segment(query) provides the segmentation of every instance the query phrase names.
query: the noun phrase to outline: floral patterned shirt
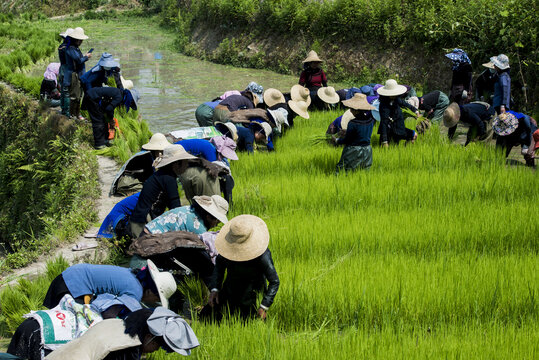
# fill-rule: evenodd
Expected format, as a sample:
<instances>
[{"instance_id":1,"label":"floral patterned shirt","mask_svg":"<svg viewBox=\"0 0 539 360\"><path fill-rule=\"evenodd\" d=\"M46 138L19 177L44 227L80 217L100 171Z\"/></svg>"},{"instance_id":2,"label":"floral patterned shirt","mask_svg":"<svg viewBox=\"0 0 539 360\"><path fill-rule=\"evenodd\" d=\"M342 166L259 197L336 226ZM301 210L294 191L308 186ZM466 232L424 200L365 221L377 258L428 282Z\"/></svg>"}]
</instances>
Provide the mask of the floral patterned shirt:
<instances>
[{"instance_id":1,"label":"floral patterned shirt","mask_svg":"<svg viewBox=\"0 0 539 360\"><path fill-rule=\"evenodd\" d=\"M183 206L168 211L146 224L146 229L152 234L157 234L174 231L185 231L194 233L199 235L207 231L202 219L197 214L192 206Z\"/></svg>"}]
</instances>

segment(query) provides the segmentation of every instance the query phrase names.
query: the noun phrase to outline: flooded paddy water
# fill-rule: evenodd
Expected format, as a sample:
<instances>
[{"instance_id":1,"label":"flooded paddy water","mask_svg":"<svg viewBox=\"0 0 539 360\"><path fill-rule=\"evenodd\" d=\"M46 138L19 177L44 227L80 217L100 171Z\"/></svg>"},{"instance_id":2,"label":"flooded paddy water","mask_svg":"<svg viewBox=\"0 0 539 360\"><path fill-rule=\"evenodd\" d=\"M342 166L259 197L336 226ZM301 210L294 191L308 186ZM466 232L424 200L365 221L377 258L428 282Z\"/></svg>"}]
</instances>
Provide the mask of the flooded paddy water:
<instances>
[{"instance_id":1,"label":"flooded paddy water","mask_svg":"<svg viewBox=\"0 0 539 360\"><path fill-rule=\"evenodd\" d=\"M96 64L102 52L109 52L120 61L123 77L132 81L141 94L139 109L142 117L148 122L151 132L164 132L197 126L194 114L197 107L202 103L211 100L228 90L243 90L249 82L254 81L266 88L274 87L286 93L298 80L299 76L284 75L269 71L235 67L217 64L182 55L171 49L175 35L160 28L157 23L147 19L130 19L106 22L98 20L74 22L70 20L53 22L59 31L69 27L82 26L90 39L84 41L81 47L83 53L94 47L94 57L87 62L86 70ZM44 70L40 68L34 71L35 76L41 75Z\"/></svg>"}]
</instances>

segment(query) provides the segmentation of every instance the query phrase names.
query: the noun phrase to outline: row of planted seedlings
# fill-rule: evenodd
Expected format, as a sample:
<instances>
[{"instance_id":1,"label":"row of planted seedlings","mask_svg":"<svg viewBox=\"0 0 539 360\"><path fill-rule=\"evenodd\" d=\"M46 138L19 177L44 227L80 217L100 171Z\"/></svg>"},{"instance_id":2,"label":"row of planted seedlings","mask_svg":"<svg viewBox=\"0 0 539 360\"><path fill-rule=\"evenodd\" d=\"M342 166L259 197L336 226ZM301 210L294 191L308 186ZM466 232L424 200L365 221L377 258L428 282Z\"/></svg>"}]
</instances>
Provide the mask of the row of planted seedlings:
<instances>
[{"instance_id":1,"label":"row of planted seedlings","mask_svg":"<svg viewBox=\"0 0 539 360\"><path fill-rule=\"evenodd\" d=\"M490 145L473 144L467 147L451 143L434 127L414 144L383 149L374 145L374 164L370 170L334 175L341 149L314 141L340 112L314 112L310 120L301 120L278 141L276 153L241 154L232 171L236 180L234 214L249 213L262 217L267 223L271 234L270 245L281 281L281 287L269 314L268 324L231 320L219 326L193 323L203 347L195 352L195 358L323 358L330 352L332 358L350 358L351 354L382 358L458 356L489 359L493 356L526 357L536 348L539 286L537 228L533 221L538 196L534 189L538 185L536 175L523 167L506 167L503 156ZM373 145L379 140L374 130Z\"/></svg>"}]
</instances>

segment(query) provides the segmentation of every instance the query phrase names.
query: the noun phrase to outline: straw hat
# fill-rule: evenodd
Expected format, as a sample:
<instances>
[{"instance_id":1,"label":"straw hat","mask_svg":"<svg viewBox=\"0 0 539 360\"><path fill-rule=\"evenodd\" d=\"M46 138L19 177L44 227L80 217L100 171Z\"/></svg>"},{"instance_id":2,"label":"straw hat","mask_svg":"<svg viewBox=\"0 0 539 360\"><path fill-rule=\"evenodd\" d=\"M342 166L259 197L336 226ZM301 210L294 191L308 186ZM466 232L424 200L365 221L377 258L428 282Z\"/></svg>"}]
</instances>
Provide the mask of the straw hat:
<instances>
[{"instance_id":1,"label":"straw hat","mask_svg":"<svg viewBox=\"0 0 539 360\"><path fill-rule=\"evenodd\" d=\"M283 93L278 90L273 88L269 88L264 92L263 97L264 101L268 107L271 107L277 104L286 102Z\"/></svg>"},{"instance_id":2,"label":"straw hat","mask_svg":"<svg viewBox=\"0 0 539 360\"><path fill-rule=\"evenodd\" d=\"M123 76L120 76L121 83L124 89L128 89L129 90L133 89L134 87L133 81L124 79Z\"/></svg>"},{"instance_id":3,"label":"straw hat","mask_svg":"<svg viewBox=\"0 0 539 360\"><path fill-rule=\"evenodd\" d=\"M201 196L194 196L193 200L211 215L220 221L224 224L228 223L227 213L229 209L229 204L225 199L218 195L214 195L210 196L203 195Z\"/></svg>"},{"instance_id":4,"label":"straw hat","mask_svg":"<svg viewBox=\"0 0 539 360\"><path fill-rule=\"evenodd\" d=\"M376 108L375 107L368 103L366 95L361 93L355 93L353 97L349 99L342 102L344 106L356 110L373 110Z\"/></svg>"},{"instance_id":5,"label":"straw hat","mask_svg":"<svg viewBox=\"0 0 539 360\"><path fill-rule=\"evenodd\" d=\"M301 85L297 84L292 87L290 92L291 98L291 100L298 101L304 101L307 105L307 107L311 104L310 91L306 88Z\"/></svg>"},{"instance_id":6,"label":"straw hat","mask_svg":"<svg viewBox=\"0 0 539 360\"><path fill-rule=\"evenodd\" d=\"M397 96L406 93L407 89L405 86L401 85L398 84L396 80L392 79L390 79L386 81L385 85L377 89L378 94L384 96Z\"/></svg>"},{"instance_id":7,"label":"straw hat","mask_svg":"<svg viewBox=\"0 0 539 360\"><path fill-rule=\"evenodd\" d=\"M504 112L497 116L494 120L492 126L495 133L500 136L504 136L512 134L518 127L518 121L514 115L508 112Z\"/></svg>"},{"instance_id":8,"label":"straw hat","mask_svg":"<svg viewBox=\"0 0 539 360\"><path fill-rule=\"evenodd\" d=\"M251 215L239 215L228 222L223 227L216 237L215 244L218 253L228 260L237 261L246 261L251 260L263 254L268 247L269 241L269 232L266 224L261 218Z\"/></svg>"},{"instance_id":9,"label":"straw hat","mask_svg":"<svg viewBox=\"0 0 539 360\"><path fill-rule=\"evenodd\" d=\"M334 87L329 86L327 87L322 87L317 90L317 94L320 99L326 103L330 104L334 104L339 103L340 99L339 95L335 91Z\"/></svg>"},{"instance_id":10,"label":"straw hat","mask_svg":"<svg viewBox=\"0 0 539 360\"><path fill-rule=\"evenodd\" d=\"M147 144L142 145L142 149L147 150L158 150L163 151L167 146L171 145L166 138L164 134L160 133L154 133Z\"/></svg>"},{"instance_id":11,"label":"straw hat","mask_svg":"<svg viewBox=\"0 0 539 360\"><path fill-rule=\"evenodd\" d=\"M504 70L510 68L509 64L509 60L507 56L503 54L499 54L498 56L494 56L490 58L490 62L492 62L494 66L502 70Z\"/></svg>"},{"instance_id":12,"label":"straw hat","mask_svg":"<svg viewBox=\"0 0 539 360\"><path fill-rule=\"evenodd\" d=\"M483 62L482 66L490 69L494 69L495 67L493 63L489 61L490 62L484 63Z\"/></svg>"},{"instance_id":13,"label":"straw hat","mask_svg":"<svg viewBox=\"0 0 539 360\"><path fill-rule=\"evenodd\" d=\"M74 39L83 40L85 40L89 38L89 37L85 35L83 28L79 27L78 27L74 29L68 36Z\"/></svg>"},{"instance_id":14,"label":"straw hat","mask_svg":"<svg viewBox=\"0 0 539 360\"><path fill-rule=\"evenodd\" d=\"M341 127L343 130L347 130L348 123L351 122L349 121L355 118L350 109L349 109L345 111L346 112L342 115L341 122Z\"/></svg>"},{"instance_id":15,"label":"straw hat","mask_svg":"<svg viewBox=\"0 0 539 360\"><path fill-rule=\"evenodd\" d=\"M147 262L150 274L157 288L160 301L163 307L168 308L168 300L174 293L177 289L177 285L175 279L171 273L166 271L160 272L154 263L150 259Z\"/></svg>"},{"instance_id":16,"label":"straw hat","mask_svg":"<svg viewBox=\"0 0 539 360\"><path fill-rule=\"evenodd\" d=\"M198 158L190 154L180 145L176 144L172 144L164 148L162 156L158 157L153 163L153 168L159 169L174 162L182 160L196 159Z\"/></svg>"},{"instance_id":17,"label":"straw hat","mask_svg":"<svg viewBox=\"0 0 539 360\"><path fill-rule=\"evenodd\" d=\"M457 124L460 118L460 108L459 106L456 102L452 102L447 108L444 112L443 115L443 122L445 127L451 128Z\"/></svg>"},{"instance_id":18,"label":"straw hat","mask_svg":"<svg viewBox=\"0 0 539 360\"><path fill-rule=\"evenodd\" d=\"M238 139L238 135L236 126L233 123L229 122L224 123L222 122L216 122L214 125L217 129L218 130L222 133L227 130L231 133L232 137L232 139L236 142ZM226 130L221 127L224 126L227 128ZM221 131L219 128L223 129L225 131Z\"/></svg>"},{"instance_id":19,"label":"straw hat","mask_svg":"<svg viewBox=\"0 0 539 360\"><path fill-rule=\"evenodd\" d=\"M307 111L308 107L307 103L303 101L299 101L289 100L288 103L289 108L293 111L298 115L306 119L309 119L309 115Z\"/></svg>"},{"instance_id":20,"label":"straw hat","mask_svg":"<svg viewBox=\"0 0 539 360\"><path fill-rule=\"evenodd\" d=\"M320 59L317 54L314 50L312 50L308 53L307 57L303 61L303 63L316 62L322 62L324 61Z\"/></svg>"},{"instance_id":21,"label":"straw hat","mask_svg":"<svg viewBox=\"0 0 539 360\"><path fill-rule=\"evenodd\" d=\"M59 34L61 37L65 38L71 34L74 30L73 28L67 28L64 32Z\"/></svg>"}]
</instances>

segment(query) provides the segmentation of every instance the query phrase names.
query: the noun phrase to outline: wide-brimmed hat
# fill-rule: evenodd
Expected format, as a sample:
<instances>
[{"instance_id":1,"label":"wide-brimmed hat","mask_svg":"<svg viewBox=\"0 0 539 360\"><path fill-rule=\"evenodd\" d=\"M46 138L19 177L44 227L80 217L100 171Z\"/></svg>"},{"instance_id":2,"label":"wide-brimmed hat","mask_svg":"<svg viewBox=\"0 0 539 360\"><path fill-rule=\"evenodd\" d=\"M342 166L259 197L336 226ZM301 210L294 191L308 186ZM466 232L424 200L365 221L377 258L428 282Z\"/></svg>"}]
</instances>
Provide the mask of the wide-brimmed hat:
<instances>
[{"instance_id":1,"label":"wide-brimmed hat","mask_svg":"<svg viewBox=\"0 0 539 360\"><path fill-rule=\"evenodd\" d=\"M311 100L310 93L309 89L301 85L297 84L293 86L292 87L290 92L291 98L291 100L298 101L304 101L307 105L308 107L311 103Z\"/></svg>"},{"instance_id":2,"label":"wide-brimmed hat","mask_svg":"<svg viewBox=\"0 0 539 360\"><path fill-rule=\"evenodd\" d=\"M96 65L98 65L102 67L106 67L111 68L120 67L120 66L119 62L114 59L112 55L112 54L106 52L101 55L101 57Z\"/></svg>"},{"instance_id":3,"label":"wide-brimmed hat","mask_svg":"<svg viewBox=\"0 0 539 360\"><path fill-rule=\"evenodd\" d=\"M149 330L152 335L162 337L169 349L163 348L168 352L173 351L183 355L190 355L191 351L190 350L200 345L196 336L189 324L179 315L163 307L157 307L146 322Z\"/></svg>"},{"instance_id":4,"label":"wide-brimmed hat","mask_svg":"<svg viewBox=\"0 0 539 360\"><path fill-rule=\"evenodd\" d=\"M163 153L161 156L154 160L153 165L154 168L159 169L172 163L177 161L184 160L197 159L197 157L190 154L180 145L176 144L172 144L164 148Z\"/></svg>"},{"instance_id":5,"label":"wide-brimmed hat","mask_svg":"<svg viewBox=\"0 0 539 360\"><path fill-rule=\"evenodd\" d=\"M270 125L266 122L255 122L251 123L260 126L262 129L266 138L265 137L265 142L267 143L272 133L272 129Z\"/></svg>"},{"instance_id":6,"label":"wide-brimmed hat","mask_svg":"<svg viewBox=\"0 0 539 360\"><path fill-rule=\"evenodd\" d=\"M269 115L271 116L275 123L278 130L279 131L281 131L281 128L283 124L289 126L288 120L287 119L288 113L286 109L282 108L279 108L275 110L268 110Z\"/></svg>"},{"instance_id":7,"label":"wide-brimmed hat","mask_svg":"<svg viewBox=\"0 0 539 360\"><path fill-rule=\"evenodd\" d=\"M263 87L255 82L250 82L246 88L245 90L247 91L251 91L253 94L257 95L259 104L260 103L263 103L264 101L263 95L264 91Z\"/></svg>"},{"instance_id":8,"label":"wide-brimmed hat","mask_svg":"<svg viewBox=\"0 0 539 360\"><path fill-rule=\"evenodd\" d=\"M303 63L316 62L322 62L324 61L320 59L317 54L314 50L312 50L308 53L307 57L303 61Z\"/></svg>"},{"instance_id":9,"label":"wide-brimmed hat","mask_svg":"<svg viewBox=\"0 0 539 360\"><path fill-rule=\"evenodd\" d=\"M212 216L217 219L224 224L228 223L227 213L229 209L229 204L225 199L218 195L214 195L210 196L203 195L201 196L194 196L193 200Z\"/></svg>"},{"instance_id":10,"label":"wide-brimmed hat","mask_svg":"<svg viewBox=\"0 0 539 360\"><path fill-rule=\"evenodd\" d=\"M243 92L244 96L246 93L250 93L252 95L254 107L256 108L259 103L260 100L257 94L249 90L247 90Z\"/></svg>"},{"instance_id":11,"label":"wide-brimmed hat","mask_svg":"<svg viewBox=\"0 0 539 360\"><path fill-rule=\"evenodd\" d=\"M268 247L269 241L269 232L266 224L262 219L253 215L239 215L231 220L223 226L216 238L215 243L216 248L219 254L228 260L237 261L246 261L251 260L263 254Z\"/></svg>"},{"instance_id":12,"label":"wide-brimmed hat","mask_svg":"<svg viewBox=\"0 0 539 360\"><path fill-rule=\"evenodd\" d=\"M347 130L347 127L350 121L350 120L354 119L355 116L352 113L350 109L349 109L345 111L346 112L342 115L341 122L341 127L343 130Z\"/></svg>"},{"instance_id":13,"label":"wide-brimmed hat","mask_svg":"<svg viewBox=\"0 0 539 360\"><path fill-rule=\"evenodd\" d=\"M385 85L377 89L378 94L384 96L397 96L406 93L407 89L405 86L401 85L398 84L396 80L392 79L390 79L385 82Z\"/></svg>"},{"instance_id":14,"label":"wide-brimmed hat","mask_svg":"<svg viewBox=\"0 0 539 360\"><path fill-rule=\"evenodd\" d=\"M85 40L89 38L89 37L85 35L83 28L79 27L78 27L74 29L73 30L68 36L74 39L83 40Z\"/></svg>"},{"instance_id":15,"label":"wide-brimmed hat","mask_svg":"<svg viewBox=\"0 0 539 360\"><path fill-rule=\"evenodd\" d=\"M74 30L73 28L67 28L64 32L59 34L61 37L65 38L71 34Z\"/></svg>"},{"instance_id":16,"label":"wide-brimmed hat","mask_svg":"<svg viewBox=\"0 0 539 360\"><path fill-rule=\"evenodd\" d=\"M371 104L374 108L371 112L372 115L376 121L380 122L381 120L379 109L380 102L379 99L375 99Z\"/></svg>"},{"instance_id":17,"label":"wide-brimmed hat","mask_svg":"<svg viewBox=\"0 0 539 360\"><path fill-rule=\"evenodd\" d=\"M264 92L263 97L265 104L269 107L271 107L277 104L286 102L284 96L281 91L278 90L273 88L269 88Z\"/></svg>"},{"instance_id":18,"label":"wide-brimmed hat","mask_svg":"<svg viewBox=\"0 0 539 360\"><path fill-rule=\"evenodd\" d=\"M122 76L120 76L121 83L123 88L129 90L133 89L134 87L133 81L131 80L127 80Z\"/></svg>"},{"instance_id":19,"label":"wide-brimmed hat","mask_svg":"<svg viewBox=\"0 0 539 360\"><path fill-rule=\"evenodd\" d=\"M509 62L509 58L504 54L499 54L498 56L494 56L490 58L490 62L492 62L494 66L495 66L500 69L503 70L510 68Z\"/></svg>"},{"instance_id":20,"label":"wide-brimmed hat","mask_svg":"<svg viewBox=\"0 0 539 360\"><path fill-rule=\"evenodd\" d=\"M443 122L445 127L451 128L453 127L459 122L460 118L460 109L459 105L455 102L452 102L446 109L443 114Z\"/></svg>"},{"instance_id":21,"label":"wide-brimmed hat","mask_svg":"<svg viewBox=\"0 0 539 360\"><path fill-rule=\"evenodd\" d=\"M236 142L232 139L225 135L217 136L210 139L210 141L215 147L218 153L222 155L222 156L231 160L239 160L235 150L237 146Z\"/></svg>"},{"instance_id":22,"label":"wide-brimmed hat","mask_svg":"<svg viewBox=\"0 0 539 360\"><path fill-rule=\"evenodd\" d=\"M512 114L508 112L500 113L494 120L492 126L495 133L500 136L504 136L512 134L518 127L518 119Z\"/></svg>"},{"instance_id":23,"label":"wide-brimmed hat","mask_svg":"<svg viewBox=\"0 0 539 360\"><path fill-rule=\"evenodd\" d=\"M325 87L322 87L317 90L317 94L320 99L326 103L331 104L335 104L339 102L340 98L333 87L329 86Z\"/></svg>"},{"instance_id":24,"label":"wide-brimmed hat","mask_svg":"<svg viewBox=\"0 0 539 360\"><path fill-rule=\"evenodd\" d=\"M214 125L217 129L223 133L225 133L219 129L221 129L225 131L227 131L221 127L223 126L226 127L229 132L231 133L232 137L232 139L236 142L238 139L238 134L236 126L233 123L229 122L224 123L222 122L216 122Z\"/></svg>"},{"instance_id":25,"label":"wide-brimmed hat","mask_svg":"<svg viewBox=\"0 0 539 360\"><path fill-rule=\"evenodd\" d=\"M164 134L160 133L154 133L147 144L142 145L142 149L147 150L156 150L163 151L167 146L171 145L171 144L166 138Z\"/></svg>"},{"instance_id":26,"label":"wide-brimmed hat","mask_svg":"<svg viewBox=\"0 0 539 360\"><path fill-rule=\"evenodd\" d=\"M494 64L490 61L486 63L481 64L483 65L482 66L490 69L494 69L495 68Z\"/></svg>"},{"instance_id":27,"label":"wide-brimmed hat","mask_svg":"<svg viewBox=\"0 0 539 360\"><path fill-rule=\"evenodd\" d=\"M308 107L307 103L303 101L299 101L289 100L288 103L289 108L302 118L309 119L308 108Z\"/></svg>"},{"instance_id":28,"label":"wide-brimmed hat","mask_svg":"<svg viewBox=\"0 0 539 360\"><path fill-rule=\"evenodd\" d=\"M368 103L366 94L360 93L355 93L353 97L349 99L342 102L344 106L356 110L373 110L376 108L375 107Z\"/></svg>"},{"instance_id":29,"label":"wide-brimmed hat","mask_svg":"<svg viewBox=\"0 0 539 360\"><path fill-rule=\"evenodd\" d=\"M147 261L149 271L152 278L157 288L161 304L163 307L168 308L168 300L174 293L177 289L177 285L173 275L169 272L166 271L160 272L154 263L150 260Z\"/></svg>"}]
</instances>

